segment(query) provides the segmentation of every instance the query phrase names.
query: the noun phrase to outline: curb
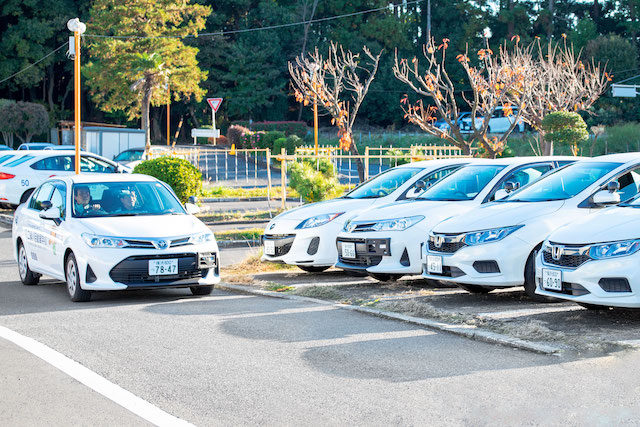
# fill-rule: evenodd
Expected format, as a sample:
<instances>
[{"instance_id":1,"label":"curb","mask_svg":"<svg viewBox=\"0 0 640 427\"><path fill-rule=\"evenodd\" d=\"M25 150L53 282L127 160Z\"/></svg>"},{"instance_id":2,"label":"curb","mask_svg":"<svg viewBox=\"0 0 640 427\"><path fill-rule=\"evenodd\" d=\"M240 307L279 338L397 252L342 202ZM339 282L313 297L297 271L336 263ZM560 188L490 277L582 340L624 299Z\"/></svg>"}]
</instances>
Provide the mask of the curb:
<instances>
[{"instance_id":1,"label":"curb","mask_svg":"<svg viewBox=\"0 0 640 427\"><path fill-rule=\"evenodd\" d=\"M218 247L221 248L242 248L247 247L252 248L257 248L261 245L259 240L231 240L229 241L217 241Z\"/></svg>"},{"instance_id":2,"label":"curb","mask_svg":"<svg viewBox=\"0 0 640 427\"><path fill-rule=\"evenodd\" d=\"M528 351L539 354L555 356L560 356L563 350L562 348L515 338L509 336L480 329L474 326L457 325L381 310L373 308L342 304L312 298L255 289L246 286L229 284L217 284L216 288L232 291L258 295L269 297L309 302L323 305L327 305L388 319L397 320L475 340Z\"/></svg>"}]
</instances>

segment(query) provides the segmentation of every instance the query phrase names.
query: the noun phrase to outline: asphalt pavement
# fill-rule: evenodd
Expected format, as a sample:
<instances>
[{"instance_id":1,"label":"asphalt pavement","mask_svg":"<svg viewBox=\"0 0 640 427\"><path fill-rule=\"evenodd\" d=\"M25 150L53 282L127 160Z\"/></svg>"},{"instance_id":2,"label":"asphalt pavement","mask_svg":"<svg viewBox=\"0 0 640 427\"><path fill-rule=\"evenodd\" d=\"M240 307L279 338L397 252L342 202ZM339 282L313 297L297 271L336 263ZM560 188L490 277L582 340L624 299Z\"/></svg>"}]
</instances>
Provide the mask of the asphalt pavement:
<instances>
[{"instance_id":1,"label":"asphalt pavement","mask_svg":"<svg viewBox=\"0 0 640 427\"><path fill-rule=\"evenodd\" d=\"M37 340L166 413L197 425L430 425L547 424L579 425L590 424L637 424L640 419L640 378L632 373L640 361L640 354L630 351L605 357L584 359L544 356L479 342L342 309L336 306L216 291L209 297L192 297L187 289L99 293L90 303L71 303L62 283L45 278L38 287L21 286L11 252L10 233L0 227L0 326ZM0 339L0 425L84 424L89 425L133 425L144 421L17 347Z\"/></svg>"}]
</instances>

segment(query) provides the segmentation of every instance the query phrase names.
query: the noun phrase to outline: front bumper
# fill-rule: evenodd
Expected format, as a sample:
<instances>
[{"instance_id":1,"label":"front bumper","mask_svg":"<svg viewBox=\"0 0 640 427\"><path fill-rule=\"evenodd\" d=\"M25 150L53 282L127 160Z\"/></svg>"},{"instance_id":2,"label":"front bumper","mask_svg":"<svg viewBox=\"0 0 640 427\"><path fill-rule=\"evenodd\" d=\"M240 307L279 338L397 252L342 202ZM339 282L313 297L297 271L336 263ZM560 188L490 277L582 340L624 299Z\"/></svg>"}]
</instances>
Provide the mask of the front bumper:
<instances>
[{"instance_id":1,"label":"front bumper","mask_svg":"<svg viewBox=\"0 0 640 427\"><path fill-rule=\"evenodd\" d=\"M292 227L289 229L278 228L277 233L266 232L262 237L263 251L262 261L264 261L294 265L323 267L328 266L333 266L337 259L337 253L335 245L335 238L343 224L335 224L329 223L322 226L308 229L296 229ZM275 254L267 254L264 245L265 240L272 241L275 249Z\"/></svg>"},{"instance_id":2,"label":"front bumper","mask_svg":"<svg viewBox=\"0 0 640 427\"><path fill-rule=\"evenodd\" d=\"M220 282L220 264L219 253L216 243L212 244L191 245L163 250L131 249L93 249L82 251L74 251L81 275L81 285L83 290L98 291L123 290L129 289L172 288L198 286L211 286ZM178 269L177 274L167 275L149 275L149 260L177 259Z\"/></svg>"},{"instance_id":3,"label":"front bumper","mask_svg":"<svg viewBox=\"0 0 640 427\"><path fill-rule=\"evenodd\" d=\"M542 251L536 258L536 294L580 303L612 307L635 308L640 308L640 262L640 255L636 254L631 256L601 260L589 260L575 269L562 267L544 262ZM543 289L542 284L542 269L551 269L561 271L562 291L554 291ZM606 285L613 283L625 283L629 286L626 291L619 286L610 287Z\"/></svg>"},{"instance_id":4,"label":"front bumper","mask_svg":"<svg viewBox=\"0 0 640 427\"><path fill-rule=\"evenodd\" d=\"M498 242L469 246L462 244L457 247L446 248L452 252L439 252L433 248L429 249L429 245L425 243L423 251L423 277L431 279L457 283L490 287L507 287L522 286L524 282L524 272L527 259L534 247L513 235L511 235ZM428 272L428 256L442 257L442 274Z\"/></svg>"},{"instance_id":5,"label":"front bumper","mask_svg":"<svg viewBox=\"0 0 640 427\"><path fill-rule=\"evenodd\" d=\"M413 275L422 273L421 252L422 241L415 237L425 235L412 227L404 231L390 232L362 232L350 233L344 232L339 234L336 240L336 247L338 255L338 261L335 266L344 270L357 271L364 271L375 274L394 274ZM343 257L342 246L344 242L355 243L356 258Z\"/></svg>"}]
</instances>

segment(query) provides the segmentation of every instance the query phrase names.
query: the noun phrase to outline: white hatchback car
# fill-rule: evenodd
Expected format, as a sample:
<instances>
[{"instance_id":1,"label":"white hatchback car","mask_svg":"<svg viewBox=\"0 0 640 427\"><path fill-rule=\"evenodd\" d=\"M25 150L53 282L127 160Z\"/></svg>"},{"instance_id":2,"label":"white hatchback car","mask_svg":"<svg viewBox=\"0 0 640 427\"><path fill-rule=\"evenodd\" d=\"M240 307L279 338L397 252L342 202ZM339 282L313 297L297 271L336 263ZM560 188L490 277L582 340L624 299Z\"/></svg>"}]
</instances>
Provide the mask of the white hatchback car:
<instances>
[{"instance_id":1,"label":"white hatchback car","mask_svg":"<svg viewBox=\"0 0 640 427\"><path fill-rule=\"evenodd\" d=\"M632 197L637 194L640 183L640 153L626 153L583 159L558 171L554 171L538 181L512 194L507 198L444 221L435 226L429 235L425 256L425 277L453 282L470 292L483 293L498 287L524 286L527 294L534 299L541 299L535 295L535 257L543 242L551 232L564 225L588 215L603 207Z\"/></svg>"},{"instance_id":2,"label":"white hatchback car","mask_svg":"<svg viewBox=\"0 0 640 427\"><path fill-rule=\"evenodd\" d=\"M514 121L517 115L518 111L516 108L512 109L511 115L505 115L503 107L497 107L489 121L488 133L503 133L507 131ZM464 117L460 122L460 128L463 133L469 133L472 129L472 120L470 114ZM514 132L524 132L525 126L524 122L521 118L514 128ZM477 129L482 128L484 117L478 115L475 120L475 125Z\"/></svg>"},{"instance_id":3,"label":"white hatchback car","mask_svg":"<svg viewBox=\"0 0 640 427\"><path fill-rule=\"evenodd\" d=\"M25 285L37 285L40 275L46 275L66 282L69 295L73 301L89 301L92 291L189 287L194 295L205 295L211 293L213 285L220 282L218 247L213 233L199 220L185 210L171 189L164 183L147 175L95 174L83 174L49 179L36 189L26 203L19 206L15 213L12 233L14 254L17 260L20 277Z\"/></svg>"},{"instance_id":4,"label":"white hatchback car","mask_svg":"<svg viewBox=\"0 0 640 427\"><path fill-rule=\"evenodd\" d=\"M570 157L523 157L491 160L485 159L474 159L472 163L454 172L434 185L414 200L397 202L366 211L352 219L345 226L336 241L339 257L336 267L349 271L366 273L379 280L396 279L403 275L422 274L422 248L432 227L446 218L463 213L505 195L507 190L534 181L550 170L576 160Z\"/></svg>"},{"instance_id":5,"label":"white hatchback car","mask_svg":"<svg viewBox=\"0 0 640 427\"><path fill-rule=\"evenodd\" d=\"M75 150L39 150L37 151L13 151L0 154L0 202L14 207L25 202L35 188L39 186L43 181L50 177L71 175L75 174ZM82 173L124 173L132 170L93 153L81 152L80 159L80 167Z\"/></svg>"},{"instance_id":6,"label":"white hatchback car","mask_svg":"<svg viewBox=\"0 0 640 427\"><path fill-rule=\"evenodd\" d=\"M604 210L566 225L551 233L536 256L536 294L572 301L590 309L609 307L640 308L640 194L632 200Z\"/></svg>"},{"instance_id":7,"label":"white hatchback car","mask_svg":"<svg viewBox=\"0 0 640 427\"><path fill-rule=\"evenodd\" d=\"M303 271L314 272L324 271L335 263L338 255L335 244L335 238L342 228L346 220L367 209L385 204L414 198L426 188L452 171L470 162L471 158L421 161L402 165L386 171L369 180L342 197L327 201L305 205L278 215L266 226L263 241L264 248L262 260L300 266Z\"/></svg>"}]
</instances>

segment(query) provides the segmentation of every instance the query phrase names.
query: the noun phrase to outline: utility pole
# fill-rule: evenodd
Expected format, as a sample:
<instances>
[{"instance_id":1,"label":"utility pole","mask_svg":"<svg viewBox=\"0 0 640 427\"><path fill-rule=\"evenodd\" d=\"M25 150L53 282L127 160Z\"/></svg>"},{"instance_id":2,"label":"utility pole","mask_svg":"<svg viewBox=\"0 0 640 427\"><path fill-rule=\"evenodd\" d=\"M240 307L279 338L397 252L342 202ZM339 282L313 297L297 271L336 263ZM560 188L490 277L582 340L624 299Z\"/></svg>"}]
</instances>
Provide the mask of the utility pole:
<instances>
[{"instance_id":1,"label":"utility pole","mask_svg":"<svg viewBox=\"0 0 640 427\"><path fill-rule=\"evenodd\" d=\"M86 25L79 20L79 18L69 19L67 23L68 29L73 32L74 73L74 105L75 111L74 115L75 123L74 135L75 143L75 173L80 174L80 161L81 127L80 106L81 108L80 91L80 35L86 31Z\"/></svg>"},{"instance_id":2,"label":"utility pole","mask_svg":"<svg viewBox=\"0 0 640 427\"><path fill-rule=\"evenodd\" d=\"M429 43L431 39L431 0L427 0L427 43Z\"/></svg>"}]
</instances>

